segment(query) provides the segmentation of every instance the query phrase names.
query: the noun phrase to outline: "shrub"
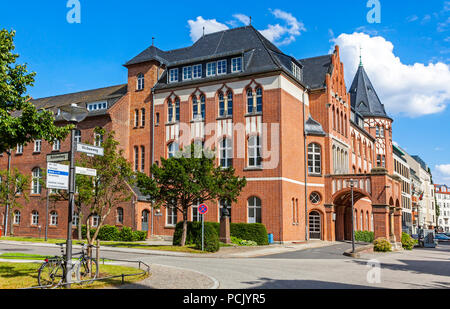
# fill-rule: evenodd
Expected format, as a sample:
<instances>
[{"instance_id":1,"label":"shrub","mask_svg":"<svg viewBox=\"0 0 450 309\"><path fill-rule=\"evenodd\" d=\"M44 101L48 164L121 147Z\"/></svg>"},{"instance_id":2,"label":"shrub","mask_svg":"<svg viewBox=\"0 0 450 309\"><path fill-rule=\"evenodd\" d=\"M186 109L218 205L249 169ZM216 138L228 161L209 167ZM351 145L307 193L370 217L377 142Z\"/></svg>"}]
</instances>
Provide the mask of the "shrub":
<instances>
[{"instance_id":1,"label":"shrub","mask_svg":"<svg viewBox=\"0 0 450 309\"><path fill-rule=\"evenodd\" d=\"M412 250L415 244L416 244L416 240L415 240L408 234L404 232L403 232L401 237L402 247L407 250Z\"/></svg>"},{"instance_id":2,"label":"shrub","mask_svg":"<svg viewBox=\"0 0 450 309\"><path fill-rule=\"evenodd\" d=\"M115 226L105 225L100 228L97 239L98 238L99 240L110 241L118 241L120 237L120 232L118 228Z\"/></svg>"},{"instance_id":3,"label":"shrub","mask_svg":"<svg viewBox=\"0 0 450 309\"><path fill-rule=\"evenodd\" d=\"M115 226L105 225L100 228L97 239L103 241L144 241L147 236L147 232L143 231L134 231L129 227L123 227L121 231ZM87 229L86 225L82 225L82 238L87 240ZM90 233L91 237L95 232L95 228L91 228Z\"/></svg>"},{"instance_id":4,"label":"shrub","mask_svg":"<svg viewBox=\"0 0 450 309\"><path fill-rule=\"evenodd\" d=\"M119 237L120 241L133 241L133 232L131 228L129 227L124 226L120 232L119 233Z\"/></svg>"},{"instance_id":5,"label":"shrub","mask_svg":"<svg viewBox=\"0 0 450 309\"><path fill-rule=\"evenodd\" d=\"M239 238L232 236L231 237L231 242L234 244L241 246L257 246L257 243L255 241L249 240L243 240Z\"/></svg>"},{"instance_id":6,"label":"shrub","mask_svg":"<svg viewBox=\"0 0 450 309\"><path fill-rule=\"evenodd\" d=\"M390 241L385 238L379 238L374 241L374 251L381 252L388 252L392 250L392 247Z\"/></svg>"},{"instance_id":7,"label":"shrub","mask_svg":"<svg viewBox=\"0 0 450 309\"><path fill-rule=\"evenodd\" d=\"M368 231L355 231L355 241L357 241L371 243L374 241L374 232Z\"/></svg>"},{"instance_id":8,"label":"shrub","mask_svg":"<svg viewBox=\"0 0 450 309\"><path fill-rule=\"evenodd\" d=\"M215 252L219 250L220 246L218 234L217 234L215 229L212 225L208 224L204 224L204 238L203 242L204 246L204 250L208 252ZM201 227L200 229L200 233L197 233L196 237L195 238L195 243L196 249L202 250L202 238Z\"/></svg>"},{"instance_id":9,"label":"shrub","mask_svg":"<svg viewBox=\"0 0 450 309\"><path fill-rule=\"evenodd\" d=\"M255 242L259 245L268 245L268 234L266 229L264 225L259 223L230 223L230 235L244 240L250 240Z\"/></svg>"}]
</instances>

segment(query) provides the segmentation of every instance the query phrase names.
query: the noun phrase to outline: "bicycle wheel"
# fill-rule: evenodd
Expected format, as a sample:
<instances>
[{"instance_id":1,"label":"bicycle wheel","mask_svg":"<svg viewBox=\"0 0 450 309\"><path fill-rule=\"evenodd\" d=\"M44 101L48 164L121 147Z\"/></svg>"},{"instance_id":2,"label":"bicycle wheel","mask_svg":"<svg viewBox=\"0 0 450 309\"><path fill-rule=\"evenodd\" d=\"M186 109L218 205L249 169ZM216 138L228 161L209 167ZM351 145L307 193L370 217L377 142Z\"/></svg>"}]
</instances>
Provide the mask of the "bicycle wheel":
<instances>
[{"instance_id":1,"label":"bicycle wheel","mask_svg":"<svg viewBox=\"0 0 450 309\"><path fill-rule=\"evenodd\" d=\"M82 282L83 283L89 284L93 282L98 276L99 271L97 261L94 259L90 258L86 258L81 261L78 265L76 273L77 273L77 280Z\"/></svg>"},{"instance_id":2,"label":"bicycle wheel","mask_svg":"<svg viewBox=\"0 0 450 309\"><path fill-rule=\"evenodd\" d=\"M64 273L65 273L63 264L59 261L49 261L43 263L39 269L38 274L38 286L44 286L48 288L55 288L61 285L64 278Z\"/></svg>"}]
</instances>

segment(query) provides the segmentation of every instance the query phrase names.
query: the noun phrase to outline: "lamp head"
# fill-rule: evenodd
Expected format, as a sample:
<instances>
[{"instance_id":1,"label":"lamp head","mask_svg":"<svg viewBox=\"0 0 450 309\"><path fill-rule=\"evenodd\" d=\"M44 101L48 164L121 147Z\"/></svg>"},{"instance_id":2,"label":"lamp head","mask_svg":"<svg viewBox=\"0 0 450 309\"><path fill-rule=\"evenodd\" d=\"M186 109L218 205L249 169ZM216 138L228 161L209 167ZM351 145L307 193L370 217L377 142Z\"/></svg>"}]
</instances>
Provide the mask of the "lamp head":
<instances>
[{"instance_id":1,"label":"lamp head","mask_svg":"<svg viewBox=\"0 0 450 309\"><path fill-rule=\"evenodd\" d=\"M74 103L71 103L73 104L63 106L60 108L63 119L71 123L78 123L82 121L86 118L88 114L88 110L84 107L81 107Z\"/></svg>"}]
</instances>

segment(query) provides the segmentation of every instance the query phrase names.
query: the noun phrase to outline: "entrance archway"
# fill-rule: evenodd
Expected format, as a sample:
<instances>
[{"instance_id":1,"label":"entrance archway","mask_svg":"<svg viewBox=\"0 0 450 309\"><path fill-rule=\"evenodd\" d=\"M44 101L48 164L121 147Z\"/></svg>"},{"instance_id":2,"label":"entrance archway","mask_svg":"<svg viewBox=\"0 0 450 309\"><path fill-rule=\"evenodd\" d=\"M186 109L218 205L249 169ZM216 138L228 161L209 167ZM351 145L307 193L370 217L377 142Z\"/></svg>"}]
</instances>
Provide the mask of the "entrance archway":
<instances>
[{"instance_id":1,"label":"entrance archway","mask_svg":"<svg viewBox=\"0 0 450 309\"><path fill-rule=\"evenodd\" d=\"M309 215L309 238L312 239L322 239L322 217L320 213L316 211L312 211Z\"/></svg>"}]
</instances>

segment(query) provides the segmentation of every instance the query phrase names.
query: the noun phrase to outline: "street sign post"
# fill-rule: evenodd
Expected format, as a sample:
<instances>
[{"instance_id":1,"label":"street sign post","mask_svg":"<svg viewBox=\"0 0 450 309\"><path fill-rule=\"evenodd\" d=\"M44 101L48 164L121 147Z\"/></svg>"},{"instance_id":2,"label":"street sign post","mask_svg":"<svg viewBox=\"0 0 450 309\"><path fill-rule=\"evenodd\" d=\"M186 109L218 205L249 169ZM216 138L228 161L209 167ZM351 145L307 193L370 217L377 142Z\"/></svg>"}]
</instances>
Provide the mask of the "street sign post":
<instances>
[{"instance_id":1,"label":"street sign post","mask_svg":"<svg viewBox=\"0 0 450 309\"><path fill-rule=\"evenodd\" d=\"M47 157L47 162L53 162L55 163L65 161L69 161L70 159L70 153L68 152L65 152L63 153L48 154Z\"/></svg>"},{"instance_id":2,"label":"street sign post","mask_svg":"<svg viewBox=\"0 0 450 309\"><path fill-rule=\"evenodd\" d=\"M97 176L97 170L93 169L80 167L76 166L76 170L75 173L78 174L89 176Z\"/></svg>"},{"instance_id":3,"label":"street sign post","mask_svg":"<svg viewBox=\"0 0 450 309\"><path fill-rule=\"evenodd\" d=\"M89 155L94 155L103 156L104 154L104 149L101 147L94 146L81 143L78 142L76 146L76 150L79 152L81 152L85 153Z\"/></svg>"},{"instance_id":4,"label":"street sign post","mask_svg":"<svg viewBox=\"0 0 450 309\"><path fill-rule=\"evenodd\" d=\"M207 205L203 204L202 204L198 206L198 210L199 212L202 216L202 251L204 251L204 215L208 212L208 208Z\"/></svg>"},{"instance_id":5,"label":"street sign post","mask_svg":"<svg viewBox=\"0 0 450 309\"><path fill-rule=\"evenodd\" d=\"M53 189L68 190L69 186L69 166L55 163L51 162L47 162L47 188L49 189Z\"/></svg>"}]
</instances>

